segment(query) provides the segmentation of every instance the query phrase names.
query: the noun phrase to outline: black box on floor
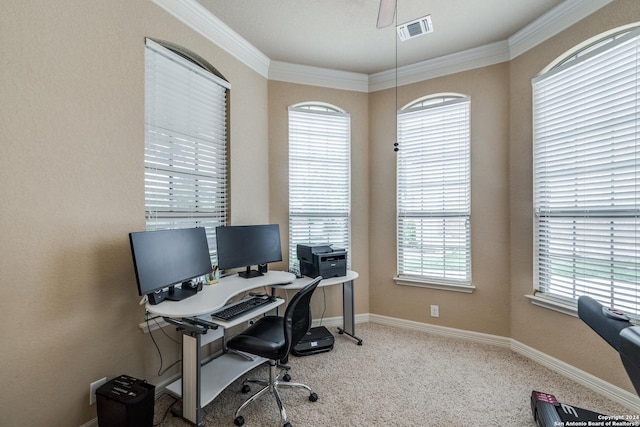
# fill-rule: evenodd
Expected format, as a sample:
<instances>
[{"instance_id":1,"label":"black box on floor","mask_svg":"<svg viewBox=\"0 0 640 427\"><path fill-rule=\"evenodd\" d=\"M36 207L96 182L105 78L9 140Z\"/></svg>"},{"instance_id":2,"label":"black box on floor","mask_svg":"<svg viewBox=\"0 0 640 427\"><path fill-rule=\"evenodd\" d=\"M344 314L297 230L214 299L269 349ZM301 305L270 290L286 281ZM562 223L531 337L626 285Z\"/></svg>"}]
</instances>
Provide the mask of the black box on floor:
<instances>
[{"instance_id":1,"label":"black box on floor","mask_svg":"<svg viewBox=\"0 0 640 427\"><path fill-rule=\"evenodd\" d=\"M292 354L296 356L304 356L333 350L334 341L334 337L326 327L320 326L321 327L311 328L310 330L291 351Z\"/></svg>"},{"instance_id":2,"label":"black box on floor","mask_svg":"<svg viewBox=\"0 0 640 427\"><path fill-rule=\"evenodd\" d=\"M125 375L121 375L104 384L96 390L98 422L100 427L149 427L153 426L155 386L141 380Z\"/></svg>"}]
</instances>

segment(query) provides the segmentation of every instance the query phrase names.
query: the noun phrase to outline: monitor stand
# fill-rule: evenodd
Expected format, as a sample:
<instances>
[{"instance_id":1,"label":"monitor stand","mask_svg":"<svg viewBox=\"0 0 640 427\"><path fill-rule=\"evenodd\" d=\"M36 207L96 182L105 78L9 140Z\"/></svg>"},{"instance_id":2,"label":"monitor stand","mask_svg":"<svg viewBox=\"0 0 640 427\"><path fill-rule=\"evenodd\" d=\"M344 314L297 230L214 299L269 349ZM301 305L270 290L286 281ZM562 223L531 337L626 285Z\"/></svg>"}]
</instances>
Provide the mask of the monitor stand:
<instances>
[{"instance_id":1,"label":"monitor stand","mask_svg":"<svg viewBox=\"0 0 640 427\"><path fill-rule=\"evenodd\" d=\"M263 276L263 273L257 270L251 270L251 266L246 266L246 271L242 271L238 273L239 276L246 279Z\"/></svg>"},{"instance_id":2,"label":"monitor stand","mask_svg":"<svg viewBox=\"0 0 640 427\"><path fill-rule=\"evenodd\" d=\"M165 299L173 301L180 301L196 294L198 292L191 289L187 289L177 288L174 286L170 286L167 294Z\"/></svg>"}]
</instances>

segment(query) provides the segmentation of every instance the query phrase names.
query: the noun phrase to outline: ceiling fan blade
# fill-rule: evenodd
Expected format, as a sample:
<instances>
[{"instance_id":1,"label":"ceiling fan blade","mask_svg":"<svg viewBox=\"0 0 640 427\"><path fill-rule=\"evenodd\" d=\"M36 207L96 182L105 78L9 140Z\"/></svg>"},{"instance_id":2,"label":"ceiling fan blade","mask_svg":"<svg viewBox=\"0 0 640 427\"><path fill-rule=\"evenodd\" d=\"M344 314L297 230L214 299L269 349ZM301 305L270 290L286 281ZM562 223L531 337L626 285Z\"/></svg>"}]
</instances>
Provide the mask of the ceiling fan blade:
<instances>
[{"instance_id":1,"label":"ceiling fan blade","mask_svg":"<svg viewBox=\"0 0 640 427\"><path fill-rule=\"evenodd\" d=\"M380 0L379 15L378 13L377 28L379 29L387 27L393 23L394 21L396 10L396 4L397 0Z\"/></svg>"}]
</instances>

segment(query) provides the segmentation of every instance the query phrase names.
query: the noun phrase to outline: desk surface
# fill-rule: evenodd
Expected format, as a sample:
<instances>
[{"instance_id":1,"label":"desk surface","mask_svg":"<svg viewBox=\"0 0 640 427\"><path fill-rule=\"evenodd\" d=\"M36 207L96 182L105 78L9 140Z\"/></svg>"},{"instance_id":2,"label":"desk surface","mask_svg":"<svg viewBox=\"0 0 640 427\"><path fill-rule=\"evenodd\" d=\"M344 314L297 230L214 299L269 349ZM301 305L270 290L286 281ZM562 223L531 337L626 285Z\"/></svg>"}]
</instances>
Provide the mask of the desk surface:
<instances>
[{"instance_id":1,"label":"desk surface","mask_svg":"<svg viewBox=\"0 0 640 427\"><path fill-rule=\"evenodd\" d=\"M166 300L156 305L146 304L146 309L150 312L157 315L175 318L204 315L212 312L222 307L234 296L253 289L261 287L267 287L284 284L290 284L295 280L295 275L287 272L274 271L270 271L262 276L247 279L242 278L237 275L230 276L220 279L218 283L210 285L204 285L203 290L195 295L180 301L174 301Z\"/></svg>"},{"instance_id":2,"label":"desk surface","mask_svg":"<svg viewBox=\"0 0 640 427\"><path fill-rule=\"evenodd\" d=\"M335 277L324 279L319 282L318 287L330 286L340 284L351 281L355 280L360 275L354 271L348 270L346 276ZM301 289L313 279L309 277L304 277L300 278L297 278L290 283L276 286L279 289Z\"/></svg>"}]
</instances>

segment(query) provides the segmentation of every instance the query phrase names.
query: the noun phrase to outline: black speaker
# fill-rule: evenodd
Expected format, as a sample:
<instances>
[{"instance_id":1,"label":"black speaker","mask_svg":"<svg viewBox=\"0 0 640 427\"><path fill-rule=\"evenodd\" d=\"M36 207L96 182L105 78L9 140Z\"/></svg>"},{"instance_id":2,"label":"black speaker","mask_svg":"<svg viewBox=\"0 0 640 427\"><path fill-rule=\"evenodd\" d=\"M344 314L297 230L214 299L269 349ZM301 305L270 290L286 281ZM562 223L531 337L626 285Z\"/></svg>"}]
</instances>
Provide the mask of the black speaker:
<instances>
[{"instance_id":1,"label":"black speaker","mask_svg":"<svg viewBox=\"0 0 640 427\"><path fill-rule=\"evenodd\" d=\"M258 271L263 274L267 273L268 271L268 264L264 263L266 264L259 264L258 267Z\"/></svg>"},{"instance_id":2,"label":"black speaker","mask_svg":"<svg viewBox=\"0 0 640 427\"><path fill-rule=\"evenodd\" d=\"M156 305L160 303L165 300L168 295L168 290L160 290L153 293L147 294L147 298L150 305Z\"/></svg>"}]
</instances>

